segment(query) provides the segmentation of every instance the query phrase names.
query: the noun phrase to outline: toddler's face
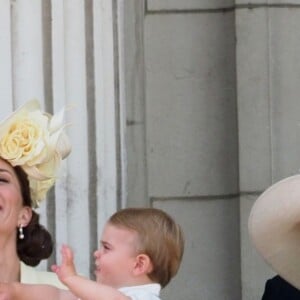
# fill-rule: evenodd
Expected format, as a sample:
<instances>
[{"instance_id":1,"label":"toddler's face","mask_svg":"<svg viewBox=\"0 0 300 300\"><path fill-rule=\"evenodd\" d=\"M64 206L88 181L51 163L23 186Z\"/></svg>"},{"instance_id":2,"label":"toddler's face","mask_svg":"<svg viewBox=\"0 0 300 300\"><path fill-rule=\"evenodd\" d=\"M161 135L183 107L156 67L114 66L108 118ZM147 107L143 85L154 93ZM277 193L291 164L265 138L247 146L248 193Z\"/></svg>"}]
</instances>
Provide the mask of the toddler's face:
<instances>
[{"instance_id":1,"label":"toddler's face","mask_svg":"<svg viewBox=\"0 0 300 300\"><path fill-rule=\"evenodd\" d=\"M132 282L132 269L133 271L136 255L137 233L131 230L126 229L114 226L108 223L105 227L103 231L99 249L94 252L96 269L95 272L97 282L109 285L116 288L122 287L128 285L128 283Z\"/></svg>"}]
</instances>

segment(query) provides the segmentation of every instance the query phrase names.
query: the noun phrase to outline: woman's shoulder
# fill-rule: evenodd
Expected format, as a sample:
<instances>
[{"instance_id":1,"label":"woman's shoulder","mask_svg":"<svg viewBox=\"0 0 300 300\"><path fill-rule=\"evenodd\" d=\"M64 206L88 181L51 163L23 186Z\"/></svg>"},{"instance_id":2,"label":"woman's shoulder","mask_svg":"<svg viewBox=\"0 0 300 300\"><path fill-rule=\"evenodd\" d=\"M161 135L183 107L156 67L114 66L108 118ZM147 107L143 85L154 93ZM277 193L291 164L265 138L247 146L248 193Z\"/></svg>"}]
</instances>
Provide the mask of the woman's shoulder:
<instances>
[{"instance_id":1,"label":"woman's shoulder","mask_svg":"<svg viewBox=\"0 0 300 300\"><path fill-rule=\"evenodd\" d=\"M22 262L21 263L21 281L22 283L35 284L47 284L55 286L59 288L67 289L66 288L61 282L60 282L55 273L46 271L42 271L38 270L35 268L27 265Z\"/></svg>"}]
</instances>

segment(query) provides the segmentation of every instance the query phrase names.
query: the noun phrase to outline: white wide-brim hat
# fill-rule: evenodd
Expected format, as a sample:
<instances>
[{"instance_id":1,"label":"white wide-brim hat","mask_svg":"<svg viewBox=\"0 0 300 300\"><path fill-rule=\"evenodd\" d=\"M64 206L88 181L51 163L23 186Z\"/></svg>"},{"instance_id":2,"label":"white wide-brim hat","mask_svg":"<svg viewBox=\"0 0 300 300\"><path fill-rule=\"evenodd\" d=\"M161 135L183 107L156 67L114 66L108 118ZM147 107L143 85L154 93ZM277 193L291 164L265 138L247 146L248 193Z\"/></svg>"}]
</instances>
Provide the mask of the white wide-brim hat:
<instances>
[{"instance_id":1,"label":"white wide-brim hat","mask_svg":"<svg viewBox=\"0 0 300 300\"><path fill-rule=\"evenodd\" d=\"M257 250L274 271L297 288L300 289L300 175L296 175L284 179L274 184L261 194L255 202L251 210L248 222L249 233L253 243Z\"/></svg>"}]
</instances>

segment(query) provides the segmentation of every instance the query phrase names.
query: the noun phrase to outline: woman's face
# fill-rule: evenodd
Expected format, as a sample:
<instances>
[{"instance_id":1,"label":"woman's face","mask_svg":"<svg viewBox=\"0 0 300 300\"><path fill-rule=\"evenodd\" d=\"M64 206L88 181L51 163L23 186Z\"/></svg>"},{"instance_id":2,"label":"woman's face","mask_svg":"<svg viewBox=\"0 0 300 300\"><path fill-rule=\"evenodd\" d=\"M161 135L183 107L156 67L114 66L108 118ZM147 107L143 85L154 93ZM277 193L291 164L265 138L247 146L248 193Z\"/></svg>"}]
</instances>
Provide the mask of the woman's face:
<instances>
[{"instance_id":1,"label":"woman's face","mask_svg":"<svg viewBox=\"0 0 300 300\"><path fill-rule=\"evenodd\" d=\"M9 235L16 232L16 229L21 223L24 227L28 222L28 216L25 216L32 210L28 207L23 207L21 191L20 184L12 166L2 159L0 159L0 233L4 235L4 234Z\"/></svg>"}]
</instances>

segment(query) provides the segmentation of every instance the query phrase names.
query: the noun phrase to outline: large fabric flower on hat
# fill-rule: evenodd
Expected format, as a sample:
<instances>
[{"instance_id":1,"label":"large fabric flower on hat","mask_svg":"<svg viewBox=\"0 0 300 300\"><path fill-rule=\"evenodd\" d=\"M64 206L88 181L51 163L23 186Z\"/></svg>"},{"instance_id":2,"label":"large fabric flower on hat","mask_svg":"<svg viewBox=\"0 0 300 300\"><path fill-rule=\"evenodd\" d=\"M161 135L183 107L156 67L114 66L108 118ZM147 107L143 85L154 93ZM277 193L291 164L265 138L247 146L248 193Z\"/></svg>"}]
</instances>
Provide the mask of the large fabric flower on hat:
<instances>
[{"instance_id":1,"label":"large fabric flower on hat","mask_svg":"<svg viewBox=\"0 0 300 300\"><path fill-rule=\"evenodd\" d=\"M64 118L64 109L53 116L47 113L41 111L39 102L36 100L31 100L17 110L8 118L0 124L0 157L7 161L13 166L20 166L27 173L30 185L31 195L33 202L33 206L37 207L41 201L45 198L47 192L54 183L61 161L71 152L71 147L68 139L63 130L65 129Z\"/></svg>"}]
</instances>

